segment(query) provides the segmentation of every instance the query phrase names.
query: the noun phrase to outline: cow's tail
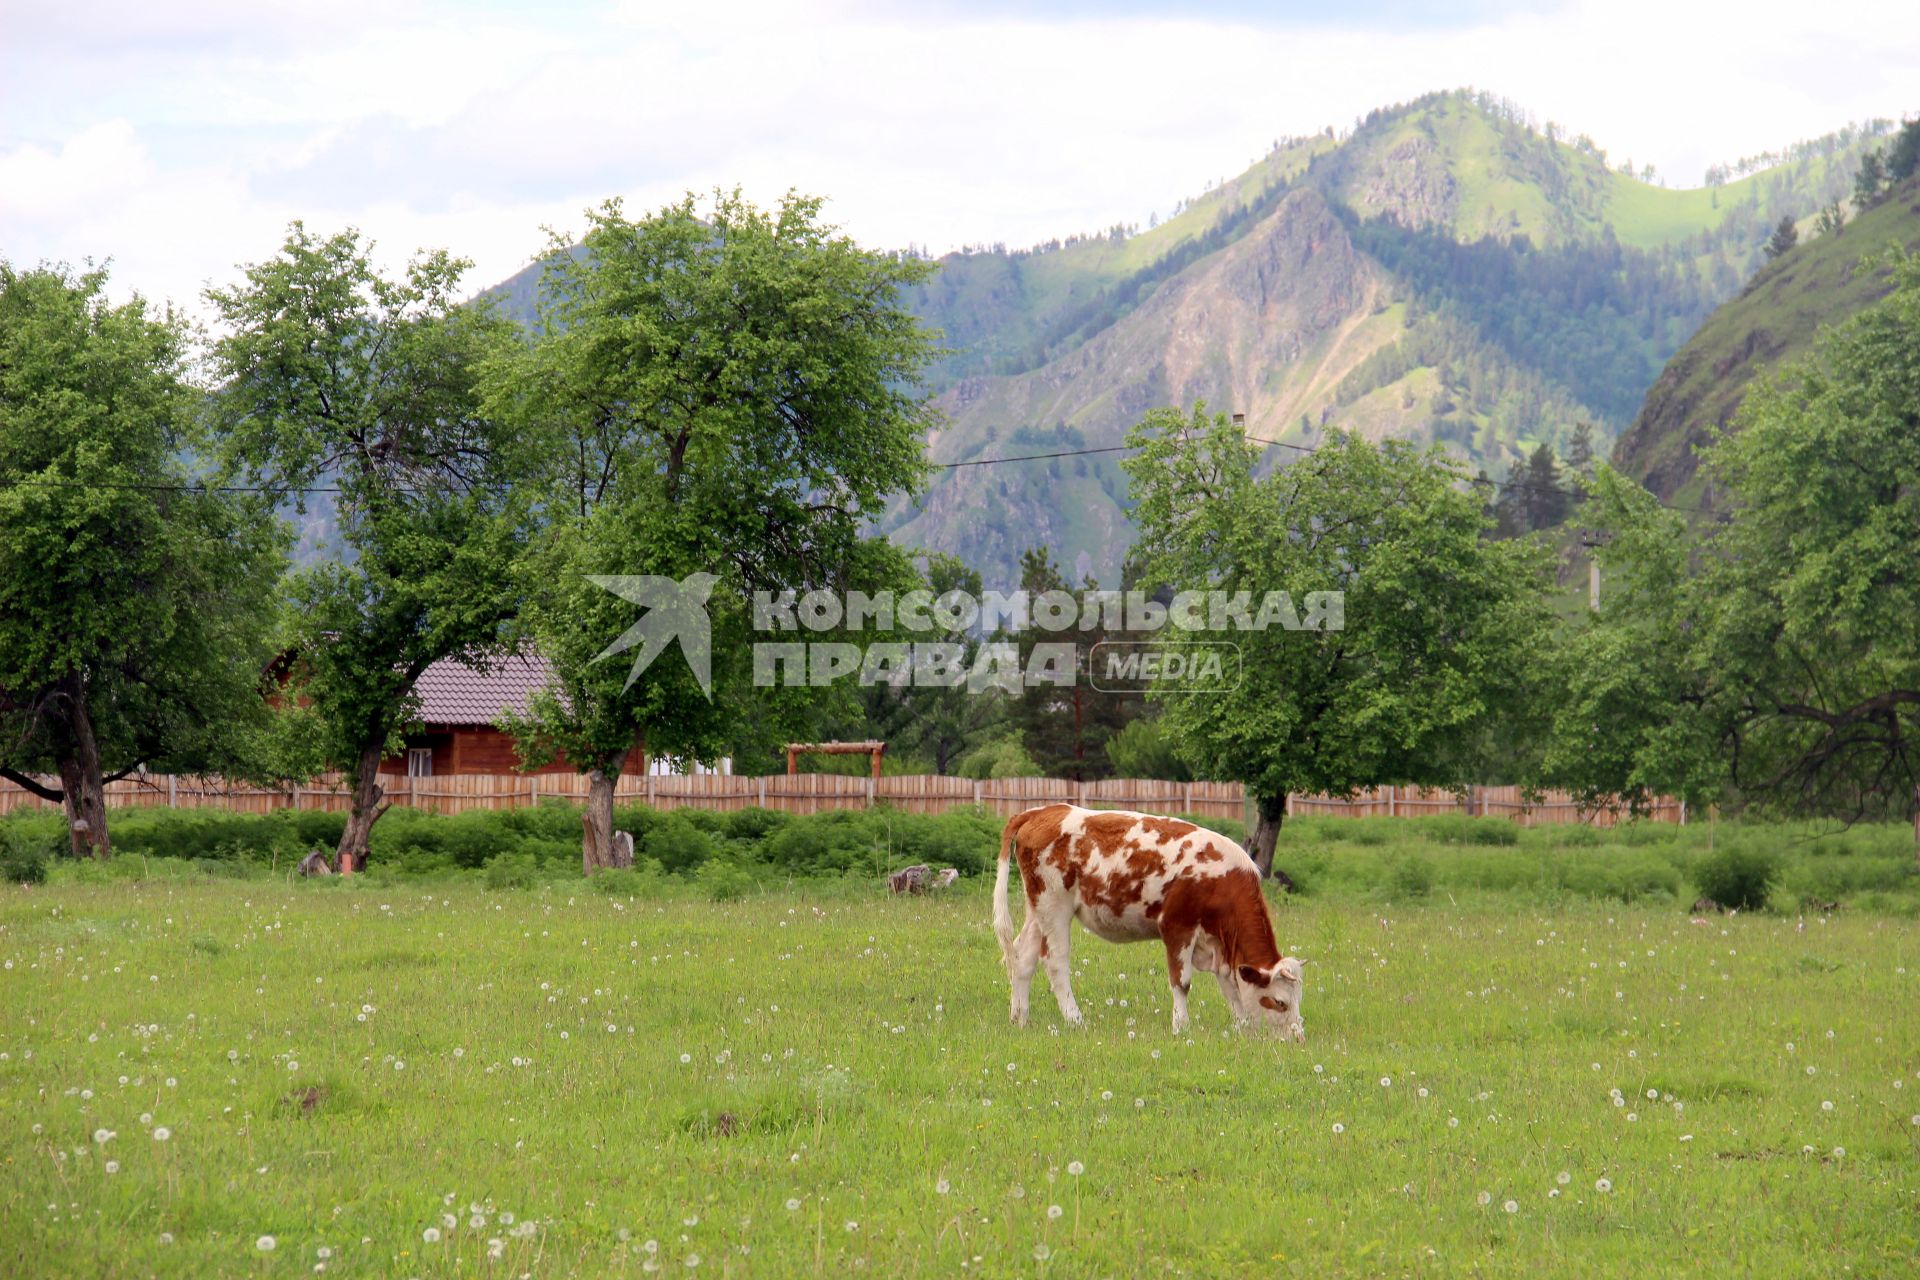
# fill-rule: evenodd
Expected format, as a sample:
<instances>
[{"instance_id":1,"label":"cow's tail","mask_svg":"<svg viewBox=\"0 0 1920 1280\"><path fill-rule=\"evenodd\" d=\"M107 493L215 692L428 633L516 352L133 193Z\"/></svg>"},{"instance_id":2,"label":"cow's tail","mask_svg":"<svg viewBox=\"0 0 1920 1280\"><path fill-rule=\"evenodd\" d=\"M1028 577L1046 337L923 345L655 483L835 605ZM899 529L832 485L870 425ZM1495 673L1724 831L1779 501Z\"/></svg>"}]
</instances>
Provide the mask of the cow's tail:
<instances>
[{"instance_id":1,"label":"cow's tail","mask_svg":"<svg viewBox=\"0 0 1920 1280\"><path fill-rule=\"evenodd\" d=\"M993 928L999 943L1004 965L1010 970L1015 933L1008 899L1010 854L1017 834L1027 815L1023 812L1011 818L1004 829L999 851L995 883L992 896Z\"/></svg>"}]
</instances>

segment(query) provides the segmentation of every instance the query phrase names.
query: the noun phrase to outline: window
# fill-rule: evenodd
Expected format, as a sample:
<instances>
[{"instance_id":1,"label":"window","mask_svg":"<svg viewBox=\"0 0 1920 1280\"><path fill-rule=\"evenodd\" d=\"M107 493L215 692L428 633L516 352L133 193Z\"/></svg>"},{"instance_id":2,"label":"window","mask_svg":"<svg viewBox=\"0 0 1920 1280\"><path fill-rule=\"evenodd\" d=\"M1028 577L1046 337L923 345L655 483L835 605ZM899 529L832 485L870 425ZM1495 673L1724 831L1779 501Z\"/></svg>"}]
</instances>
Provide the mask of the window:
<instances>
[{"instance_id":1,"label":"window","mask_svg":"<svg viewBox=\"0 0 1920 1280\"><path fill-rule=\"evenodd\" d=\"M409 748L407 754L407 772L410 777L428 777L433 775L433 753L431 748Z\"/></svg>"}]
</instances>

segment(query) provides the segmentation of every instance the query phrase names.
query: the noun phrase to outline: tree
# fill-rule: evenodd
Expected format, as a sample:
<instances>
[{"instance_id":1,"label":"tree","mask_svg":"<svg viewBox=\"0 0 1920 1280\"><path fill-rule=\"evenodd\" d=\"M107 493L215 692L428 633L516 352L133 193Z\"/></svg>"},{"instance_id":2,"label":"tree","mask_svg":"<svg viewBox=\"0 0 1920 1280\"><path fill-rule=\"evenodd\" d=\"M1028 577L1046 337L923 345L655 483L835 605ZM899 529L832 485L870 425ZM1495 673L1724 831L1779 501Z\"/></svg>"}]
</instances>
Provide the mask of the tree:
<instances>
[{"instance_id":1,"label":"tree","mask_svg":"<svg viewBox=\"0 0 1920 1280\"><path fill-rule=\"evenodd\" d=\"M1821 209L1816 220L1816 230L1819 235L1823 236L1840 234L1844 227L1846 219L1843 205L1836 199Z\"/></svg>"},{"instance_id":2,"label":"tree","mask_svg":"<svg viewBox=\"0 0 1920 1280\"><path fill-rule=\"evenodd\" d=\"M1045 775L1084 781L1109 776L1113 767L1104 749L1107 741L1130 717L1139 696L1131 691L1095 687L1092 651L1105 640L1121 638L1107 629L1105 609L1080 612L1080 624L1072 633L1054 634L1031 626L1020 634L1001 637L1016 645L1022 673L1028 671L1036 644L1073 644L1073 669L1062 674L1063 683L1041 682L1023 685L1007 713L1027 752ZM1032 601L1047 592L1061 592L1081 600L1100 589L1090 577L1074 592L1047 548L1033 548L1021 555L1021 587ZM1099 620L1088 626L1090 612L1098 611Z\"/></svg>"},{"instance_id":3,"label":"tree","mask_svg":"<svg viewBox=\"0 0 1920 1280\"><path fill-rule=\"evenodd\" d=\"M1197 776L1244 782L1258 809L1250 852L1267 873L1290 793L1348 793L1385 783L1463 785L1482 764L1464 745L1481 740L1485 727L1524 705L1549 627L1545 557L1527 542L1486 540L1487 517L1460 467L1442 452L1335 431L1312 453L1270 473L1256 468L1259 453L1226 419L1197 406L1190 417L1168 409L1151 412L1128 437L1136 452L1128 461L1147 572L1182 589L1287 591L1307 622L1311 592L1343 592L1343 625L1299 630L1269 629L1232 636L1243 654L1241 679L1212 690L1161 694L1162 723Z\"/></svg>"},{"instance_id":4,"label":"tree","mask_svg":"<svg viewBox=\"0 0 1920 1280\"><path fill-rule=\"evenodd\" d=\"M1576 423L1572 433L1565 462L1567 468L1577 481L1590 482L1594 478L1596 458L1592 425L1584 420Z\"/></svg>"},{"instance_id":5,"label":"tree","mask_svg":"<svg viewBox=\"0 0 1920 1280\"><path fill-rule=\"evenodd\" d=\"M1864 212L1877 203L1885 186L1886 180L1885 162L1882 149L1876 148L1865 153L1856 174L1853 195L1853 202L1857 212Z\"/></svg>"},{"instance_id":6,"label":"tree","mask_svg":"<svg viewBox=\"0 0 1920 1280\"><path fill-rule=\"evenodd\" d=\"M635 750L702 760L794 725L821 690L756 683L751 642L821 642L834 636L806 630L773 636L752 632L754 593L912 586L911 565L870 530L893 497L917 488L924 475L923 436L935 419L918 382L936 348L899 296L932 269L919 259L865 251L819 219L820 201L792 194L769 211L723 193L703 212L691 197L634 221L613 201L593 212L579 248L556 242L543 279L538 333L490 366L488 402L523 433L550 529L526 579L525 633L552 666L553 682L511 726L529 762L562 755L591 779L582 855L588 872L608 862L614 788ZM711 689L704 689L677 652L638 670L600 654L635 621L635 608L592 583L587 575L641 575L702 584L713 637Z\"/></svg>"},{"instance_id":7,"label":"tree","mask_svg":"<svg viewBox=\"0 0 1920 1280\"><path fill-rule=\"evenodd\" d=\"M976 691L958 684L874 684L863 691L863 709L872 735L884 739L898 752L922 754L939 774L950 774L961 758L987 736L1004 713L1003 700L992 691ZM925 571L926 588L936 599L950 592L963 592L978 600L984 591L981 574L950 554L929 553ZM965 628L899 635L909 642L932 642L957 646L967 670L971 670L983 641Z\"/></svg>"},{"instance_id":8,"label":"tree","mask_svg":"<svg viewBox=\"0 0 1920 1280\"><path fill-rule=\"evenodd\" d=\"M1538 531L1555 527L1565 519L1573 504L1573 495L1565 488L1558 461L1550 446L1542 441L1529 455L1526 467L1519 481L1519 500L1525 513L1527 531Z\"/></svg>"},{"instance_id":9,"label":"tree","mask_svg":"<svg viewBox=\"0 0 1920 1280\"><path fill-rule=\"evenodd\" d=\"M228 331L212 347L221 384L214 398L218 454L230 473L300 506L312 488L335 490L340 534L350 557L297 573L289 582L297 701L305 701L317 758L346 773L352 804L338 849L343 868L365 860L371 828L387 807L378 769L417 714L414 685L430 664L448 657L483 665L500 646L503 625L514 612L511 567L521 544L522 520L510 490L512 454L498 422L481 412L476 386L481 361L504 340L508 325L483 304L459 304L456 291L467 263L437 251L418 254L397 279L379 273L357 231L319 237L295 222L277 256L244 269L244 281L206 294Z\"/></svg>"},{"instance_id":10,"label":"tree","mask_svg":"<svg viewBox=\"0 0 1920 1280\"><path fill-rule=\"evenodd\" d=\"M1791 215L1783 215L1773 231L1765 247L1765 254L1769 260L1777 258L1796 245L1798 237L1797 227Z\"/></svg>"},{"instance_id":11,"label":"tree","mask_svg":"<svg viewBox=\"0 0 1920 1280\"><path fill-rule=\"evenodd\" d=\"M1905 182L1920 168L1920 119L1905 122L1887 150L1885 164L1886 180L1889 187Z\"/></svg>"},{"instance_id":12,"label":"tree","mask_svg":"<svg viewBox=\"0 0 1920 1280\"><path fill-rule=\"evenodd\" d=\"M111 850L103 785L143 767L244 774L265 713L262 686L282 544L269 513L255 496L207 489L185 463L196 447L200 394L184 376L184 326L171 315L155 318L139 298L117 307L107 302L104 270L74 276L61 267L20 272L0 262L0 775L65 809L72 854L105 857ZM57 788L30 775L57 773Z\"/></svg>"},{"instance_id":13,"label":"tree","mask_svg":"<svg viewBox=\"0 0 1920 1280\"><path fill-rule=\"evenodd\" d=\"M1589 757L1575 774L1590 791L1634 794L1652 789L1713 796L1726 789L1756 810L1843 818L1913 815L1920 845L1920 591L1920 487L1920 366L1920 256L1894 255L1892 294L1823 337L1812 357L1748 396L1733 426L1707 454L1717 487L1731 496L1728 519L1683 549L1672 517L1622 483L1609 507L1615 540L1607 550L1614 581L1628 584L1630 598L1600 614L1582 643L1593 660L1566 672L1570 706L1554 729L1562 777L1582 751Z\"/></svg>"}]
</instances>

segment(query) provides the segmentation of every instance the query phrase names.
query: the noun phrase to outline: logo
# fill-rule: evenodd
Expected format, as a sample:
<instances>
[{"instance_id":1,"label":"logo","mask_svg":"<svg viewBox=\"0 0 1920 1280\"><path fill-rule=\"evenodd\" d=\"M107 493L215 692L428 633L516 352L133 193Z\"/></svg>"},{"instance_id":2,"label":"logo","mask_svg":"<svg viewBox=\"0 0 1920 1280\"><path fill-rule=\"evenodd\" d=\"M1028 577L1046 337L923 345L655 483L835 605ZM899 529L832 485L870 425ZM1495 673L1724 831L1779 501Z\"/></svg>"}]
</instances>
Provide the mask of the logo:
<instances>
[{"instance_id":1,"label":"logo","mask_svg":"<svg viewBox=\"0 0 1920 1280\"><path fill-rule=\"evenodd\" d=\"M639 646L623 691L631 686L671 642L678 641L688 666L711 702L711 621L706 605L718 577L701 571L679 580L651 575L589 575L588 581L649 611L593 659L594 663Z\"/></svg>"}]
</instances>

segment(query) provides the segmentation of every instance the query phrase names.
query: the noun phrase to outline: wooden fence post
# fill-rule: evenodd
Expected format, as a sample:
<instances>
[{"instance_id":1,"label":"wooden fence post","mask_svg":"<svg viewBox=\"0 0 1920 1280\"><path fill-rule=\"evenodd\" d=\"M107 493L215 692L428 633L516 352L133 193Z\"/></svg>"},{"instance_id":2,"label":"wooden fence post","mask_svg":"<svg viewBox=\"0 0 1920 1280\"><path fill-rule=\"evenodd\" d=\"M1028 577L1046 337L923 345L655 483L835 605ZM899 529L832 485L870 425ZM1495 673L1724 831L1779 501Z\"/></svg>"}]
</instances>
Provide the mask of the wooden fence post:
<instances>
[{"instance_id":1,"label":"wooden fence post","mask_svg":"<svg viewBox=\"0 0 1920 1280\"><path fill-rule=\"evenodd\" d=\"M168 808L177 808L177 775L168 774Z\"/></svg>"}]
</instances>

